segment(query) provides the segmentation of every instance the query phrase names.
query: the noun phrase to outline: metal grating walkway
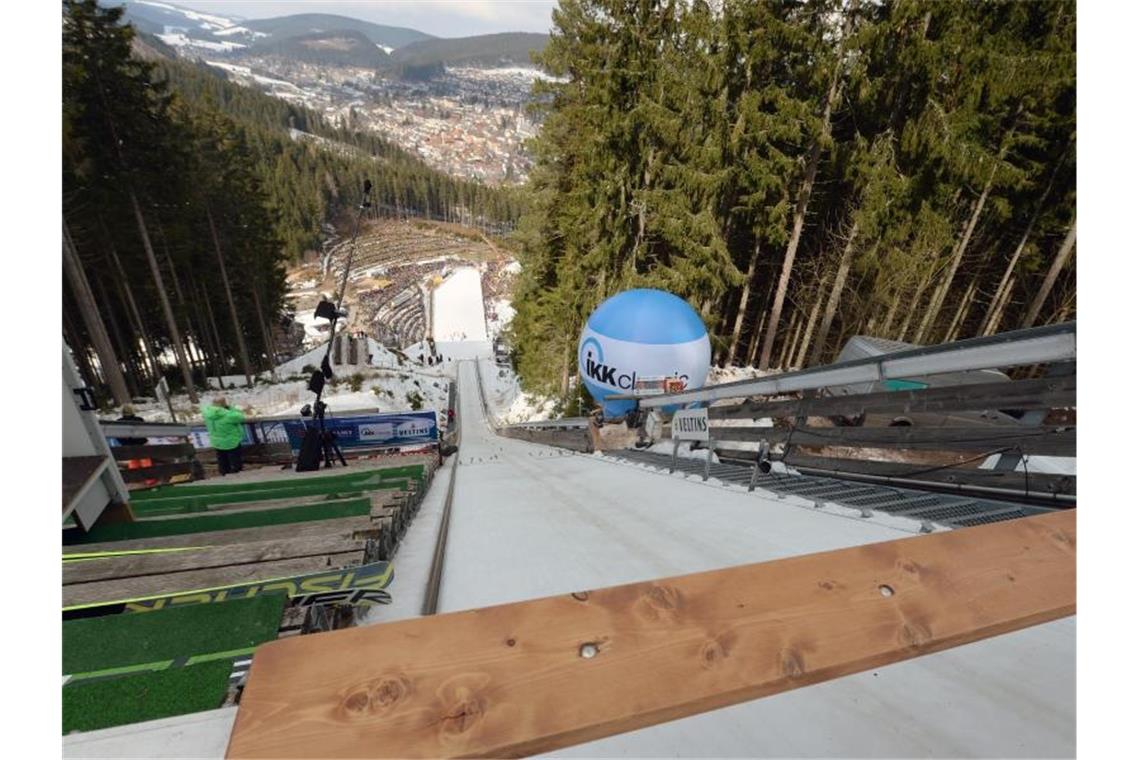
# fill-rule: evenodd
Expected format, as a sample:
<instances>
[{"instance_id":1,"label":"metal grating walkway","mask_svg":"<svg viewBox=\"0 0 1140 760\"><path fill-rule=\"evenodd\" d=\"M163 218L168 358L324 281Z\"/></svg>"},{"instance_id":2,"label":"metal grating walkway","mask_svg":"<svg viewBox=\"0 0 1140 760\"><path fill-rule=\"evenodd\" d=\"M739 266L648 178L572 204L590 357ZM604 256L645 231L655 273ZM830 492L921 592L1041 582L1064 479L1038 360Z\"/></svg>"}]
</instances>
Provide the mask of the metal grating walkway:
<instances>
[{"instance_id":1,"label":"metal grating walkway","mask_svg":"<svg viewBox=\"0 0 1140 760\"><path fill-rule=\"evenodd\" d=\"M936 523L952 528L966 527L1008 520L1054 510L1015 503L844 480L839 478L804 475L783 475L772 472L767 475L757 475L756 487L782 495L792 495L819 502L829 502L855 509L869 510ZM667 471L672 461L671 455L634 449L604 452L609 456ZM720 462L711 464L708 476L727 482L748 487L752 478L752 467L745 465ZM678 457L675 469L689 474L704 475L705 462L701 460Z\"/></svg>"}]
</instances>

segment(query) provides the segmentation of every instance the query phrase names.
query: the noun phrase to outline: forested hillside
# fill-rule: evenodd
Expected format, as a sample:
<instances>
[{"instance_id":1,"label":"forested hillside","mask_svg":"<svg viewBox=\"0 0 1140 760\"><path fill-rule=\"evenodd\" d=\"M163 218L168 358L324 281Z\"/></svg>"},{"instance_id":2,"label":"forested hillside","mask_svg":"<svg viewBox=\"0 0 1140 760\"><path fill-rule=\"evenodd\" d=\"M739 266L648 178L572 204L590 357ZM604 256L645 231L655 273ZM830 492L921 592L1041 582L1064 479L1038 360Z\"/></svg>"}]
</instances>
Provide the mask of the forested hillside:
<instances>
[{"instance_id":1,"label":"forested hillside","mask_svg":"<svg viewBox=\"0 0 1140 760\"><path fill-rule=\"evenodd\" d=\"M332 126L312 111L229 81L221 72L205 64L192 64L181 59L160 62L157 75L183 100L200 108L219 109L237 121L250 137L286 255L293 260L304 251L318 247L320 240L320 224L355 204L365 176L374 182L374 213L466 222L498 233L512 228L522 212L523 194L517 190L490 187L477 183L456 179L427 167L421 160L380 137Z\"/></svg>"},{"instance_id":2,"label":"forested hillside","mask_svg":"<svg viewBox=\"0 0 1140 760\"><path fill-rule=\"evenodd\" d=\"M311 112L232 84L209 68L178 61L146 62L131 56L133 29L121 24L121 8L101 9L91 0L68 0L63 7L63 119L64 331L88 383L121 404L134 394L149 393L160 375L176 386L204 385L207 375L255 373L275 363L275 337L282 318L285 262L320 244L321 227L355 206L365 177L376 183L374 212L458 219L486 226L510 226L519 211L517 195L445 177L382 139L333 128Z\"/></svg>"},{"instance_id":3,"label":"forested hillside","mask_svg":"<svg viewBox=\"0 0 1140 760\"><path fill-rule=\"evenodd\" d=\"M415 41L393 52L392 59L396 63L411 66L447 65L464 66L531 65L531 51L540 52L548 41L547 35L530 33L500 33L452 39L432 39Z\"/></svg>"},{"instance_id":4,"label":"forested hillside","mask_svg":"<svg viewBox=\"0 0 1140 760\"><path fill-rule=\"evenodd\" d=\"M541 63L562 81L536 83L546 122L533 146L537 163L528 188L532 203L520 226L524 265L512 335L524 381L531 390L566 393L583 321L602 298L632 286L660 287L687 298L701 313L712 334L717 362L772 367L804 366L832 360L844 341L857 333L928 344L1075 317L1075 4L1068 0L1029 2L948 2L829 0L623 3L612 0L561 0Z\"/></svg>"}]
</instances>

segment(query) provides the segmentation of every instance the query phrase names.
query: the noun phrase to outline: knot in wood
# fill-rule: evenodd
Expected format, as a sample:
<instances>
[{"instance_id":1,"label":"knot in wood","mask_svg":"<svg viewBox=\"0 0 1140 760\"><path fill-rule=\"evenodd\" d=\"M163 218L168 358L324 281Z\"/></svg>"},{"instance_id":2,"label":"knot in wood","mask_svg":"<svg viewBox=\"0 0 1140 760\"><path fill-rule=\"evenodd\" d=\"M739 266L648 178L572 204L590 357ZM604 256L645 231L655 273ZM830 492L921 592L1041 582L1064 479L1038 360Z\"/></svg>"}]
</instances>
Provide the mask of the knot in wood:
<instances>
[{"instance_id":1,"label":"knot in wood","mask_svg":"<svg viewBox=\"0 0 1140 760\"><path fill-rule=\"evenodd\" d=\"M345 711L352 715L359 715L367 712L370 701L369 696L367 691L362 690L353 692L346 697L342 704Z\"/></svg>"},{"instance_id":2,"label":"knot in wood","mask_svg":"<svg viewBox=\"0 0 1140 760\"><path fill-rule=\"evenodd\" d=\"M371 689L369 696L374 710L387 710L404 700L411 693L411 684L407 679L400 677L389 677L380 681Z\"/></svg>"},{"instance_id":3,"label":"knot in wood","mask_svg":"<svg viewBox=\"0 0 1140 760\"><path fill-rule=\"evenodd\" d=\"M702 668L706 669L710 669L720 664L728 655L728 651L724 644L718 639L709 639L701 646L700 653L700 663Z\"/></svg>"},{"instance_id":4,"label":"knot in wood","mask_svg":"<svg viewBox=\"0 0 1140 760\"><path fill-rule=\"evenodd\" d=\"M786 648L781 651L781 670L783 674L791 678L797 678L803 675L806 670L802 654L796 648Z\"/></svg>"},{"instance_id":5,"label":"knot in wood","mask_svg":"<svg viewBox=\"0 0 1140 760\"><path fill-rule=\"evenodd\" d=\"M899 636L900 643L912 648L918 648L929 642L932 638L932 634L928 627L922 623L917 621L908 621L903 623Z\"/></svg>"},{"instance_id":6,"label":"knot in wood","mask_svg":"<svg viewBox=\"0 0 1140 760\"><path fill-rule=\"evenodd\" d=\"M454 737L470 731L482 718L484 709L480 700L472 696L452 706L444 715L441 722L443 736Z\"/></svg>"}]
</instances>

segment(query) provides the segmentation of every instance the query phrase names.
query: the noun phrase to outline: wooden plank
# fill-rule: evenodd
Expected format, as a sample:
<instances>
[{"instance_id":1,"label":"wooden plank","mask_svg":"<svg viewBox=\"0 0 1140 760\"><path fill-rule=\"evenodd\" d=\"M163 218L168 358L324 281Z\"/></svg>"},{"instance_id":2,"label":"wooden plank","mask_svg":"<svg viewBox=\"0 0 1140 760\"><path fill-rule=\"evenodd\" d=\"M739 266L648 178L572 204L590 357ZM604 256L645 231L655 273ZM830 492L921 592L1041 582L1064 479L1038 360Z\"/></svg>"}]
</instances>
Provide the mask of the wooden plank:
<instances>
[{"instance_id":1,"label":"wooden plank","mask_svg":"<svg viewBox=\"0 0 1140 760\"><path fill-rule=\"evenodd\" d=\"M96 455L92 456L62 457L62 510L65 516L72 504L102 472L107 462L105 456Z\"/></svg>"},{"instance_id":2,"label":"wooden plank","mask_svg":"<svg viewBox=\"0 0 1140 760\"><path fill-rule=\"evenodd\" d=\"M111 447L112 455L116 461L147 458L158 461L164 461L183 458L193 458L195 454L195 447L189 443L181 444L167 444L115 446Z\"/></svg>"},{"instance_id":3,"label":"wooden plank","mask_svg":"<svg viewBox=\"0 0 1140 760\"><path fill-rule=\"evenodd\" d=\"M862 413L910 414L917 413L943 413L988 410L1043 410L1076 405L1076 376L1046 378L1008 382L984 383L902 391L893 391L854 395L771 401L747 401L741 404L709 407L709 419L756 419L764 417L827 416L840 415L854 417Z\"/></svg>"},{"instance_id":4,"label":"wooden plank","mask_svg":"<svg viewBox=\"0 0 1140 760\"><path fill-rule=\"evenodd\" d=\"M363 515L354 517L247 528L130 540L84 544L67 548L69 552L127 551L144 549L213 546L294 538L305 538L326 535L375 535L377 531L368 516Z\"/></svg>"},{"instance_id":5,"label":"wooden plank","mask_svg":"<svg viewBox=\"0 0 1140 760\"><path fill-rule=\"evenodd\" d=\"M1001 471L962 467L933 470L928 466L903 463L813 456L794 451L782 460L794 467L808 467L832 471L899 477L909 477L941 483L970 485L1075 495L1077 480L1076 476L1016 471Z\"/></svg>"},{"instance_id":6,"label":"wooden plank","mask_svg":"<svg viewBox=\"0 0 1140 760\"><path fill-rule=\"evenodd\" d=\"M226 757L512 757L549 751L873 668L1075 614L1076 511L1065 511L996 524L622 586L267 643L257 649Z\"/></svg>"},{"instance_id":7,"label":"wooden plank","mask_svg":"<svg viewBox=\"0 0 1140 760\"><path fill-rule=\"evenodd\" d=\"M133 555L86 560L82 562L65 562L63 566L63 581L64 585L204 569L352 552L363 552L365 540L343 534L332 534L321 536L225 545L159 555Z\"/></svg>"},{"instance_id":8,"label":"wooden plank","mask_svg":"<svg viewBox=\"0 0 1140 760\"><path fill-rule=\"evenodd\" d=\"M232 584L287 577L360 563L361 552L349 552L316 557L306 557L278 561L172 573L68 585L63 587L63 606L65 607L210 588Z\"/></svg>"},{"instance_id":9,"label":"wooden plank","mask_svg":"<svg viewBox=\"0 0 1140 760\"><path fill-rule=\"evenodd\" d=\"M139 517L147 521L193 519L207 515L255 512L264 512L293 507L306 506L314 507L335 505L347 502L357 502L366 497L367 493L358 493L354 495L347 495L332 499L327 495L294 498L278 499L265 502L238 502L231 504L214 504L204 508L179 512L154 512L139 510Z\"/></svg>"},{"instance_id":10,"label":"wooden plank","mask_svg":"<svg viewBox=\"0 0 1140 760\"><path fill-rule=\"evenodd\" d=\"M790 445L814 447L829 446L896 448L936 451L950 450L955 451L982 452L1009 447L1019 447L1024 453L1063 456L1076 456L1076 430L1071 428L1033 427L1009 425L984 428L970 427L943 427L931 428L902 426L877 428L859 427L798 427L791 431ZM789 440L789 431L765 427L710 427L710 437L717 441L756 441L767 440L774 445Z\"/></svg>"}]
</instances>

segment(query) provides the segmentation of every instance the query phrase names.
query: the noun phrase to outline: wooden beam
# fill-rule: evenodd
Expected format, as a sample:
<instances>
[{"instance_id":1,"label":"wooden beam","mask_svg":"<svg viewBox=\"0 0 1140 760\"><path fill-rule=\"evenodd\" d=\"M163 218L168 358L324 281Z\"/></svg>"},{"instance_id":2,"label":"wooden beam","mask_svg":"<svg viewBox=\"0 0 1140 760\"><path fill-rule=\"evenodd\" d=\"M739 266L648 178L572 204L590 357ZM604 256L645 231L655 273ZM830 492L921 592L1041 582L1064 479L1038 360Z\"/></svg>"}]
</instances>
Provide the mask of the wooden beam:
<instances>
[{"instance_id":1,"label":"wooden beam","mask_svg":"<svg viewBox=\"0 0 1140 760\"><path fill-rule=\"evenodd\" d=\"M161 554L127 555L86 560L81 562L65 562L63 566L63 585L97 581L166 574L195 570L251 564L306 557L324 557L332 554L363 551L365 540L343 535L332 534L320 536L273 541L261 541L242 544L234 544Z\"/></svg>"},{"instance_id":2,"label":"wooden beam","mask_svg":"<svg viewBox=\"0 0 1140 760\"><path fill-rule=\"evenodd\" d=\"M315 537L335 534L342 535L371 537L378 534L367 515L330 520L265 526L121 541L100 542L66 547L64 553L74 553L210 546L216 546L282 539Z\"/></svg>"},{"instance_id":3,"label":"wooden beam","mask_svg":"<svg viewBox=\"0 0 1140 760\"><path fill-rule=\"evenodd\" d=\"M1040 410L1076 406L1076 377L1071 376L1004 382L972 384L912 390L880 392L856 395L770 401L748 401L734 405L710 407L709 412L710 419L756 419L764 417L827 416L840 415L854 417L862 413L884 413L901 415L919 413L942 413L989 410Z\"/></svg>"},{"instance_id":4,"label":"wooden beam","mask_svg":"<svg viewBox=\"0 0 1140 760\"><path fill-rule=\"evenodd\" d=\"M511 757L550 751L862 671L1075 614L1076 511L1067 511L995 524L683 576L268 643L257 649L228 747L227 757Z\"/></svg>"},{"instance_id":5,"label":"wooden beam","mask_svg":"<svg viewBox=\"0 0 1140 760\"><path fill-rule=\"evenodd\" d=\"M294 576L360 563L362 558L360 550L316 557L307 557L261 563L171 573L67 585L63 587L63 606L67 607L217 587L232 584Z\"/></svg>"}]
</instances>

